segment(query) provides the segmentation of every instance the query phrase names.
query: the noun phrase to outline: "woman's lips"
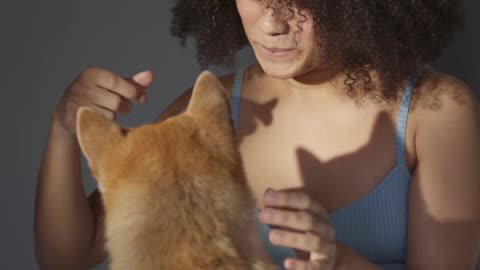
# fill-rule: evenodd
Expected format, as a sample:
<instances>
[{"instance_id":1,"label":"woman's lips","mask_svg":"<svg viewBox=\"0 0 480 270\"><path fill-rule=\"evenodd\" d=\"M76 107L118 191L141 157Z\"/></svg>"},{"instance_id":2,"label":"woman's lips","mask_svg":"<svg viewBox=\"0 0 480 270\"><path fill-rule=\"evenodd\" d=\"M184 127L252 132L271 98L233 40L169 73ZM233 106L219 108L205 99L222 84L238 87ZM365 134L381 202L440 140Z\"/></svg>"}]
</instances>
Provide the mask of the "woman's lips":
<instances>
[{"instance_id":1,"label":"woman's lips","mask_svg":"<svg viewBox=\"0 0 480 270\"><path fill-rule=\"evenodd\" d=\"M293 55L296 51L295 48L287 48L271 47L267 47L260 44L258 44L264 54L270 57L276 58L280 58L289 56Z\"/></svg>"}]
</instances>

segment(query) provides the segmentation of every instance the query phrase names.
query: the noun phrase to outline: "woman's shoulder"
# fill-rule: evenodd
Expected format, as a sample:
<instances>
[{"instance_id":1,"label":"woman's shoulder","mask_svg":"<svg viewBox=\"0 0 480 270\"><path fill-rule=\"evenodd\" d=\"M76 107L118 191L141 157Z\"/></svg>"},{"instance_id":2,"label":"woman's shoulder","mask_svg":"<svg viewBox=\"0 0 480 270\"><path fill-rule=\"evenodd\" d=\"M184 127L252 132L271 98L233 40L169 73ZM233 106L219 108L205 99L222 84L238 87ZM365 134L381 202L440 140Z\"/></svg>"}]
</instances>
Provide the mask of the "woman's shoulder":
<instances>
[{"instance_id":1,"label":"woman's shoulder","mask_svg":"<svg viewBox=\"0 0 480 270\"><path fill-rule=\"evenodd\" d=\"M243 77L241 78L242 82L248 86L248 82L252 80L254 78L258 79L265 75L264 71L263 71L258 63L257 63L247 66L238 68L234 71L218 77L221 82L227 91L230 95L233 91L233 88L236 76L242 72Z\"/></svg>"},{"instance_id":2,"label":"woman's shoulder","mask_svg":"<svg viewBox=\"0 0 480 270\"><path fill-rule=\"evenodd\" d=\"M461 79L453 75L431 69L427 69L423 74L416 87L412 96L412 100L410 110L410 116L414 123L416 136L421 133L426 134L437 134L457 132L457 137L464 133L480 133L480 108L478 99L471 87Z\"/></svg>"},{"instance_id":3,"label":"woman's shoulder","mask_svg":"<svg viewBox=\"0 0 480 270\"><path fill-rule=\"evenodd\" d=\"M455 115L462 112L467 112L471 113L478 112L479 106L478 98L470 86L461 79L453 75L428 68L423 73L416 87L412 96L411 112L419 117L434 116L442 118L451 115Z\"/></svg>"},{"instance_id":4,"label":"woman's shoulder","mask_svg":"<svg viewBox=\"0 0 480 270\"><path fill-rule=\"evenodd\" d=\"M426 68L423 72L412 97L412 102L413 108L436 110L440 109L442 102L451 102L455 101L470 102L478 102L477 98L474 93L471 87L468 85L461 79L451 74L446 73L430 68Z\"/></svg>"}]
</instances>

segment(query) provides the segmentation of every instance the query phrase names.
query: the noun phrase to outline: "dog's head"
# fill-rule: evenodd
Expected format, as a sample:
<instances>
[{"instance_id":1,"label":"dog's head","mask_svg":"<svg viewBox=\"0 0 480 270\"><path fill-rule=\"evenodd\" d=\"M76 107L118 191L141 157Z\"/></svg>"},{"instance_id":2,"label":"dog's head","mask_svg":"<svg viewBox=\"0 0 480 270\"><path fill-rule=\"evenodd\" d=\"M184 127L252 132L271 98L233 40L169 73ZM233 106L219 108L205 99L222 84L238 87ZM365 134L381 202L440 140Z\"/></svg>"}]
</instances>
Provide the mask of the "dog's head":
<instances>
[{"instance_id":1,"label":"dog's head","mask_svg":"<svg viewBox=\"0 0 480 270\"><path fill-rule=\"evenodd\" d=\"M144 125L134 128L122 128L115 122L106 118L89 107L79 108L77 120L77 135L81 149L88 161L89 166L98 183L99 188L104 198L108 200L108 194L126 187L134 188L143 186L147 188L152 185L167 185L176 180L207 174L213 171L224 172L235 170L239 159L234 137L234 129L231 117L229 98L223 86L214 75L207 71L200 74L195 83L190 101L185 111L158 123Z\"/></svg>"}]
</instances>

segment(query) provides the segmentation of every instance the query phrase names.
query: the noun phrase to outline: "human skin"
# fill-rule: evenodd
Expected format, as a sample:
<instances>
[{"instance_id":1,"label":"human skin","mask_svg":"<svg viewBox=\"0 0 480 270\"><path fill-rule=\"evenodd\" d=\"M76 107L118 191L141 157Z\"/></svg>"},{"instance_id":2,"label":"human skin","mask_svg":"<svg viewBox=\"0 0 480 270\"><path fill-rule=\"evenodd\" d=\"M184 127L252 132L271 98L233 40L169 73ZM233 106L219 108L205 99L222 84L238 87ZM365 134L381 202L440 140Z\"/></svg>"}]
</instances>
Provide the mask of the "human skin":
<instances>
[{"instance_id":1,"label":"human skin","mask_svg":"<svg viewBox=\"0 0 480 270\"><path fill-rule=\"evenodd\" d=\"M80 151L75 130L77 110L82 106L88 106L110 119L115 119L117 114L124 114L131 111L133 101L140 104L146 102L146 94L145 89L152 81L153 77L150 71L141 72L129 78L125 78L117 74L98 67L88 67L81 71L78 77L66 87L62 96L56 105L52 118L50 131L38 175L36 191L34 224L35 242L35 253L40 269L87 269L99 263L105 257L103 245L98 239L103 224L97 221L103 219L98 196L96 192L87 199L82 185Z\"/></svg>"},{"instance_id":2,"label":"human skin","mask_svg":"<svg viewBox=\"0 0 480 270\"><path fill-rule=\"evenodd\" d=\"M354 201L373 188L395 162L394 146L389 143L394 135L391 131L399 104L385 107L370 105L360 110L335 81L342 81L343 75L324 68L322 60L322 51L314 45L310 19L303 24L303 32L297 34L298 40L292 40L293 21L283 21L258 7L255 0L236 0L247 35L261 67L248 68L243 88L239 132L241 138L240 150L260 209L272 211L268 222L263 213L260 218L266 223L287 227L307 228L315 223L315 230L332 229L320 208L330 212ZM432 73L414 96L407 126L406 145L408 167L413 176L408 200L410 205L407 265L407 270L471 269L479 250L480 226L479 216L480 210L478 180L480 176L478 163L480 150L478 139L480 135L478 104L470 88L459 80L446 74ZM75 136L62 123L56 109L38 180L35 225L37 258L41 269L88 269L104 260L102 210L97 190L85 198L79 169L80 155ZM302 179L298 172L298 162L291 151L300 146L308 150L325 163L326 170L317 170L311 174L331 176L325 172L331 171L339 177L323 177L314 193L307 194L301 190ZM277 242L273 236L278 230L271 233L272 242L296 248L301 251L296 269L320 267L322 258L332 258L333 247L318 241L318 235L282 238L289 241L317 243L316 247L295 246L290 242ZM379 269L376 265L347 248L335 242L335 260L330 259L324 269ZM291 46L296 44L301 53L288 60L271 59L264 56L255 41L267 46ZM328 167L328 162L364 148L367 143L371 153L361 159L376 161L363 163L359 159L341 168ZM266 119L258 104L263 105L270 100L277 100L277 105L273 111L274 121L269 125L258 124L253 132L250 128L249 118ZM188 103L191 90L187 90L158 117L157 122L182 111ZM280 203L295 209L305 208L305 202L311 206L315 204L316 214L300 219L290 213L276 211ZM88 71L87 81L95 81L101 77L107 80L119 75L96 68ZM129 110L125 103L114 102L109 110L104 112L110 115ZM423 100L433 100L421 93L431 93L441 106L434 111L423 104ZM220 78L226 89L231 90L234 74L228 74ZM278 200L270 201L263 199L267 189L275 193ZM125 82L118 80L111 90L117 92ZM152 81L150 76L139 82L146 88ZM370 141L372 133L378 126L381 135ZM292 188L298 188L292 197L288 190ZM258 156L270 162L258 162ZM288 266L292 259L285 262Z\"/></svg>"},{"instance_id":3,"label":"human skin","mask_svg":"<svg viewBox=\"0 0 480 270\"><path fill-rule=\"evenodd\" d=\"M437 75L441 80L440 85L462 95L467 102L460 106L444 95L440 98L444 101L443 109L436 112L421 110L414 118L429 122L416 129L413 177L409 203L412 210L409 215L409 224L407 269L449 269L453 266L457 269L473 269L479 250L480 237L479 222L480 192L478 188L479 171L474 164L480 160L480 145L478 140L480 133L478 104L467 86L446 75ZM299 19L295 15L288 19L277 16L273 9L261 6L258 0L236 0L237 6L248 39L265 76L272 78L291 92L302 93L324 100L345 100L345 93L330 82L344 76L326 68L322 60L322 51L315 41L312 18L307 14L300 33L294 31ZM275 190L269 189L263 198L264 207L260 215L261 222L281 227L271 231L269 238L273 243L293 248L305 252L299 259L289 258L284 262L286 269L381 269L376 265L334 240L334 229L328 219L329 210L316 199L321 196L303 191ZM463 140L460 135L441 136L436 143L432 143L435 131L447 128L447 123L443 127L439 122L442 117L459 122L455 125L450 123L450 127L456 127L468 141ZM274 57L265 52L265 48L293 49L285 52L285 56ZM448 204L449 189L455 189L458 201L453 205ZM458 155L451 155L439 150L436 144L440 144L447 148L455 148ZM444 226L445 221L452 217L463 222L459 225ZM455 247L447 242L437 240L446 236L456 243ZM464 163L463 170L454 169L459 163ZM297 232L288 231L294 228Z\"/></svg>"}]
</instances>

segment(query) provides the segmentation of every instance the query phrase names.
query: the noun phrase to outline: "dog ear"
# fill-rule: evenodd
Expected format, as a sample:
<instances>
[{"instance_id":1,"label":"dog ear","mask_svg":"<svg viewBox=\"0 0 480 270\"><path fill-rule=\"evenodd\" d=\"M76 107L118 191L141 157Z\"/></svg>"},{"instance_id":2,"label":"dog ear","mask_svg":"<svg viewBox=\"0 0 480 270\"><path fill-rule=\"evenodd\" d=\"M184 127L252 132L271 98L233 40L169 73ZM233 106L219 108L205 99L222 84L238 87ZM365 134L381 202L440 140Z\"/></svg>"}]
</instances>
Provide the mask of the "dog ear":
<instances>
[{"instance_id":1,"label":"dog ear","mask_svg":"<svg viewBox=\"0 0 480 270\"><path fill-rule=\"evenodd\" d=\"M94 175L95 169L106 152L111 154L118 153L121 146L125 138L122 128L112 120L108 119L101 114L88 107L79 107L77 114L76 130L79 143L81 149L88 161L89 165Z\"/></svg>"},{"instance_id":2,"label":"dog ear","mask_svg":"<svg viewBox=\"0 0 480 270\"><path fill-rule=\"evenodd\" d=\"M188 113L197 118L206 117L209 119L215 119L224 123L229 123L231 119L230 102L225 89L219 80L209 71L203 71L198 77L194 85L191 98L187 110Z\"/></svg>"},{"instance_id":3,"label":"dog ear","mask_svg":"<svg viewBox=\"0 0 480 270\"><path fill-rule=\"evenodd\" d=\"M232 118L229 96L222 84L212 73L205 71L199 75L194 86L189 104L185 113L195 121L200 136L208 146L207 148L212 149L215 155L219 155L224 160L229 160L233 157L236 157L236 152L235 130Z\"/></svg>"}]
</instances>

